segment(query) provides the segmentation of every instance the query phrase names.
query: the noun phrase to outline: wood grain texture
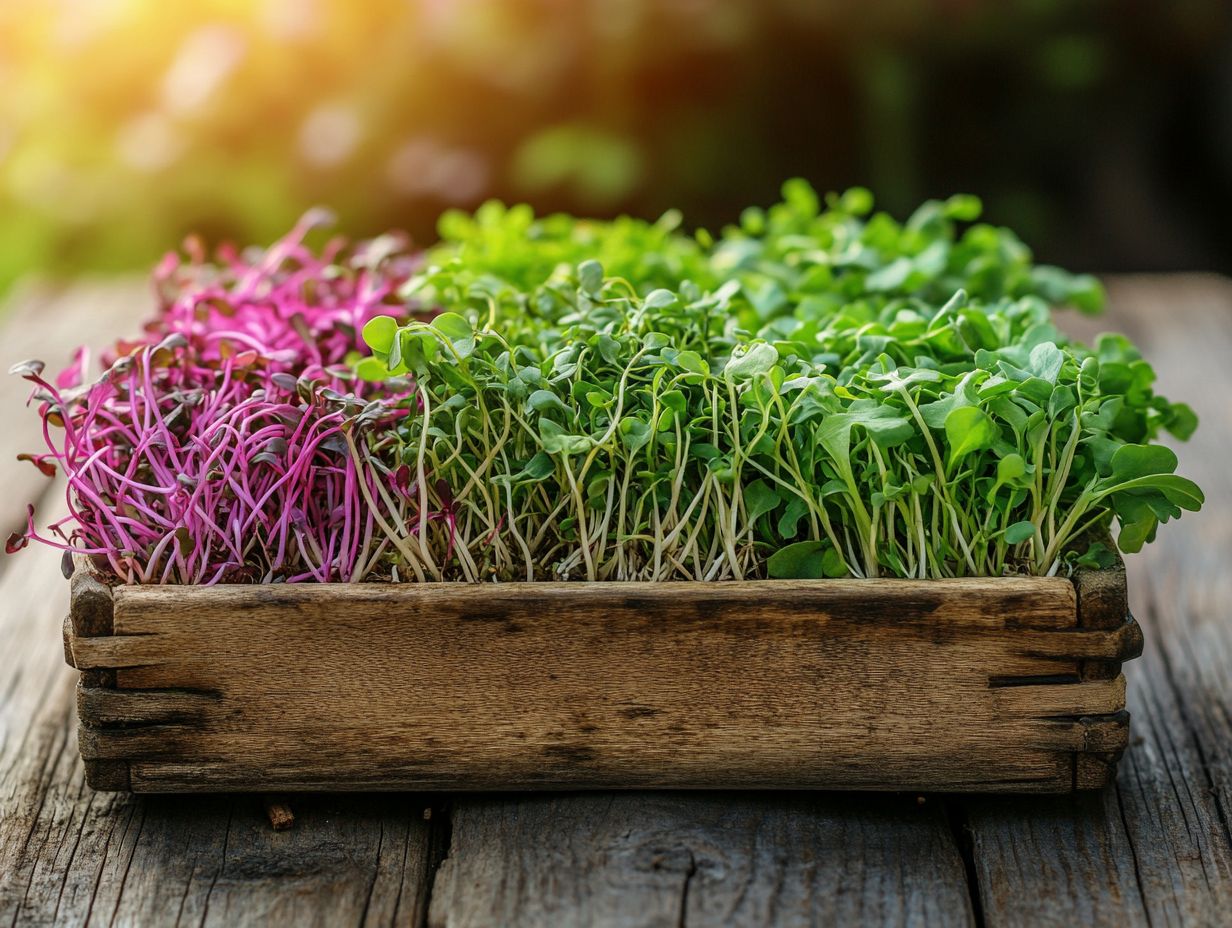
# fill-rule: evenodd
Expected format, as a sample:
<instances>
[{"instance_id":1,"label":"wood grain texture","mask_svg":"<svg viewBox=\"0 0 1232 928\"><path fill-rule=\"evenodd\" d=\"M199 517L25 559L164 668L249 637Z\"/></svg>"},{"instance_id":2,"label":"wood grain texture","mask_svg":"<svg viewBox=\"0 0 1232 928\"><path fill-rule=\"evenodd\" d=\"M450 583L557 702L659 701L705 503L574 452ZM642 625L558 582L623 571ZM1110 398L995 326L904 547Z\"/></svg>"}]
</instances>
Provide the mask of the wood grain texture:
<instances>
[{"instance_id":1,"label":"wood grain texture","mask_svg":"<svg viewBox=\"0 0 1232 928\"><path fill-rule=\"evenodd\" d=\"M438 872L428 923L435 928L479 928L483 926L634 926L881 925L960 926L975 924L962 863L940 802L917 803L912 797L749 796L636 793L615 795L466 799L455 806L451 850Z\"/></svg>"},{"instance_id":2,"label":"wood grain texture","mask_svg":"<svg viewBox=\"0 0 1232 928\"><path fill-rule=\"evenodd\" d=\"M1232 283L1210 277L1193 282L1182 301L1160 281L1141 281L1118 296L1124 326L1140 341L1160 373L1160 390L1193 403L1202 423L1192 442L1174 445L1180 459L1179 471L1198 481L1208 495L1204 511L1161 529L1159 542L1132 560L1131 608L1150 616L1156 646L1150 660L1130 666L1136 676L1132 711L1145 722L1137 733L1141 740L1122 767L1119 796L1123 820L1135 849L1138 881L1153 925L1227 925L1232 909L1232 605L1232 474L1227 466L1232 457L1232 369Z\"/></svg>"},{"instance_id":3,"label":"wood grain texture","mask_svg":"<svg viewBox=\"0 0 1232 928\"><path fill-rule=\"evenodd\" d=\"M1145 904L1136 882L1134 850L1123 829L1114 790L1063 797L1039 797L1027 803L1017 798L971 799L964 801L968 826L973 834L972 850L986 925L1031 926L1118 925L1149 926Z\"/></svg>"},{"instance_id":4,"label":"wood grain texture","mask_svg":"<svg viewBox=\"0 0 1232 928\"><path fill-rule=\"evenodd\" d=\"M1098 328L1124 328L1160 373L1160 392L1192 401L1203 423L1191 443L1176 445L1181 472L1200 482L1208 497L1203 511L1161 528L1158 542L1130 560L1130 606L1143 623L1150 644L1143 659L1126 667L1134 737L1121 763L1115 791L1078 799L967 801L965 805L981 899L987 925L1179 925L1212 928L1227 925L1232 907L1232 692L1232 503L1232 407L1226 399L1232 392L1232 283L1213 277L1127 279L1111 287L1113 319L1098 321Z\"/></svg>"},{"instance_id":5,"label":"wood grain texture","mask_svg":"<svg viewBox=\"0 0 1232 928\"><path fill-rule=\"evenodd\" d=\"M72 637L72 661L79 669L115 673L115 688L87 685L81 691L80 750L107 775L90 778L97 786L124 781L115 766L125 763L135 791L606 788L834 788L1065 791L1073 788L1076 753L1116 754L1125 746L1124 677L1081 679L1085 659L1121 660L1141 649L1137 627L1080 630L1074 585L1060 578L941 581L772 581L714 584L321 585L115 588L112 635Z\"/></svg>"},{"instance_id":6,"label":"wood grain texture","mask_svg":"<svg viewBox=\"0 0 1232 928\"><path fill-rule=\"evenodd\" d=\"M1073 580L1078 594L1078 623L1081 628L1106 630L1120 628L1129 614L1126 568L1119 555L1116 563L1107 570L1079 570ZM1115 779L1116 766L1126 745L1122 743L1107 752L1086 751L1075 758L1075 787L1080 788L1099 788ZM1080 675L1084 681L1104 680L1116 678L1121 673L1121 662L1093 659L1080 663Z\"/></svg>"},{"instance_id":7,"label":"wood grain texture","mask_svg":"<svg viewBox=\"0 0 1232 928\"><path fill-rule=\"evenodd\" d=\"M197 798L186 810L184 800L159 797L139 802L113 859L124 867L107 881L114 896L110 917L116 924L133 925L362 925L413 924L421 920L425 901L428 837L422 802L414 797L319 797L297 804L295 829L274 831L258 796Z\"/></svg>"}]
</instances>

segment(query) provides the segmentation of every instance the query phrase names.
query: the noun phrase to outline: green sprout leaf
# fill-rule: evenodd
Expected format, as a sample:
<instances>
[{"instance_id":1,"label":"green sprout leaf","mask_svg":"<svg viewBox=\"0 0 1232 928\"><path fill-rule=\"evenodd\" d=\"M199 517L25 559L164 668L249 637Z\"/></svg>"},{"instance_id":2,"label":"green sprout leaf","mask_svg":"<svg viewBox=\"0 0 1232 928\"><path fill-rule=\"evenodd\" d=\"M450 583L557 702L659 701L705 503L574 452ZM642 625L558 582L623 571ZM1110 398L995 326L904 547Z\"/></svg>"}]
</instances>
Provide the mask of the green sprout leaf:
<instances>
[{"instance_id":1,"label":"green sprout leaf","mask_svg":"<svg viewBox=\"0 0 1232 928\"><path fill-rule=\"evenodd\" d=\"M596 260L588 260L581 263L578 267L578 277L580 288L590 296L598 296L601 290L604 276L603 266Z\"/></svg>"},{"instance_id":2,"label":"green sprout leaf","mask_svg":"<svg viewBox=\"0 0 1232 928\"><path fill-rule=\"evenodd\" d=\"M903 222L872 210L872 196L862 189L823 196L799 179L784 185L781 203L747 208L719 233L691 233L677 212L656 223L537 215L528 207L488 203L472 215L452 211L406 292L438 314L432 322L373 320L363 330L375 357L351 360L362 378L410 372L404 414L367 431L359 448L450 488L454 535L434 519L414 542L426 546L442 578L726 579L767 577L1053 575L1104 560L1089 538L1114 527L1121 550L1135 550L1154 538L1160 526L1203 504L1202 490L1178 473L1176 456L1157 442L1163 431L1186 438L1197 425L1192 409L1157 394L1154 371L1128 338L1102 335L1091 349L1067 337L1053 319L1057 308L1099 309L1103 290L1093 278L1035 264L1029 247L996 222L976 225L982 204L970 195L926 202Z\"/></svg>"},{"instance_id":3,"label":"green sprout leaf","mask_svg":"<svg viewBox=\"0 0 1232 928\"><path fill-rule=\"evenodd\" d=\"M757 480L743 488L743 495L748 517L750 523L755 523L761 516L771 512L778 507L781 502L781 496L763 480Z\"/></svg>"},{"instance_id":4,"label":"green sprout leaf","mask_svg":"<svg viewBox=\"0 0 1232 928\"><path fill-rule=\"evenodd\" d=\"M1028 540L1034 537L1036 529L1035 525L1029 521L1020 521L1008 526L1005 532L1005 538L1008 544L1019 544Z\"/></svg>"},{"instance_id":5,"label":"green sprout leaf","mask_svg":"<svg viewBox=\"0 0 1232 928\"><path fill-rule=\"evenodd\" d=\"M549 454L558 454L566 456L585 453L593 447L594 443L593 439L588 436L567 433L564 428L557 423L549 419L542 419L539 425L539 433L543 450Z\"/></svg>"},{"instance_id":6,"label":"green sprout leaf","mask_svg":"<svg viewBox=\"0 0 1232 928\"><path fill-rule=\"evenodd\" d=\"M848 572L841 556L824 542L814 541L807 541L789 545L775 552L767 559L767 570L770 577L778 579L817 579L845 576Z\"/></svg>"},{"instance_id":7,"label":"green sprout leaf","mask_svg":"<svg viewBox=\"0 0 1232 928\"><path fill-rule=\"evenodd\" d=\"M768 373L778 360L778 352L773 345L762 342L739 348L733 352L723 369L723 375L726 380L736 382L746 381L761 374Z\"/></svg>"},{"instance_id":8,"label":"green sprout leaf","mask_svg":"<svg viewBox=\"0 0 1232 928\"><path fill-rule=\"evenodd\" d=\"M362 336L366 344L379 355L389 355L398 332L399 326L398 322L393 316L381 315L371 318L363 327Z\"/></svg>"},{"instance_id":9,"label":"green sprout leaf","mask_svg":"<svg viewBox=\"0 0 1232 928\"><path fill-rule=\"evenodd\" d=\"M968 455L974 452L991 448L998 437L998 430L992 419L982 409L975 407L960 407L952 411L945 419L945 430L950 452L948 464L952 467Z\"/></svg>"}]
</instances>

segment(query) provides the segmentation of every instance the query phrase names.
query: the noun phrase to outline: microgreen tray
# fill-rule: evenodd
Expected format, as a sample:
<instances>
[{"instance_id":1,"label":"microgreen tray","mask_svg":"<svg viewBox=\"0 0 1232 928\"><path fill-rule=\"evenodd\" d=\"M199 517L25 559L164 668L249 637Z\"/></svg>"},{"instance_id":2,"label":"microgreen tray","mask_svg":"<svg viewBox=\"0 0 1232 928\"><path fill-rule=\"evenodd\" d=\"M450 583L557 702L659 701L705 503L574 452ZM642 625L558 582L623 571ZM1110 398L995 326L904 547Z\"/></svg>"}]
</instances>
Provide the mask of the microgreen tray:
<instances>
[{"instance_id":1,"label":"microgreen tray","mask_svg":"<svg viewBox=\"0 0 1232 928\"><path fill-rule=\"evenodd\" d=\"M1075 577L920 580L774 580L741 582L308 584L114 587L79 564L65 634L66 656L83 673L79 692L80 746L92 787L139 792L665 788L787 788L1047 792L1097 788L1110 781L1129 734L1121 662L1141 653L1142 637L1126 608L1124 568L1078 572Z\"/></svg>"}]
</instances>

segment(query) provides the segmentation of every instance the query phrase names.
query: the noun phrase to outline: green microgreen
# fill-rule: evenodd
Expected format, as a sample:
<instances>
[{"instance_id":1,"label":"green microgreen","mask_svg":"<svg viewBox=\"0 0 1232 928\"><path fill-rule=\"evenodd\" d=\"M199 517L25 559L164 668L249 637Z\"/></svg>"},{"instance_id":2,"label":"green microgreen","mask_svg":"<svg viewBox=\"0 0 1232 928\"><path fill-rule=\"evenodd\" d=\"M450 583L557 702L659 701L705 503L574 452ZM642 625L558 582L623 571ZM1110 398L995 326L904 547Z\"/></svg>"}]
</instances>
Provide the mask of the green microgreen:
<instances>
[{"instance_id":1,"label":"green microgreen","mask_svg":"<svg viewBox=\"0 0 1232 928\"><path fill-rule=\"evenodd\" d=\"M1049 575L1108 560L1101 538L1116 520L1121 551L1137 551L1167 519L1202 505L1201 490L1175 472L1176 456L1153 441L1163 429L1185 439L1197 423L1190 409L1153 393L1154 372L1123 336L1102 336L1091 349L1066 338L1052 322L1056 305L1098 312L1104 293L1095 279L1033 264L1031 252L1008 230L976 222L981 206L973 196L930 201L902 223L872 209L872 197L861 189L820 200L805 183L793 180L769 210L750 209L719 235L683 233L675 213L656 222L579 220L488 203L472 217L450 212L441 222L442 240L402 293L442 311L431 321L398 326L379 316L362 333L374 354L359 371L372 379L409 373L416 385L409 415L397 423L400 464L408 468L415 521L394 526L407 574L444 579L714 579L763 577Z\"/></svg>"}]
</instances>

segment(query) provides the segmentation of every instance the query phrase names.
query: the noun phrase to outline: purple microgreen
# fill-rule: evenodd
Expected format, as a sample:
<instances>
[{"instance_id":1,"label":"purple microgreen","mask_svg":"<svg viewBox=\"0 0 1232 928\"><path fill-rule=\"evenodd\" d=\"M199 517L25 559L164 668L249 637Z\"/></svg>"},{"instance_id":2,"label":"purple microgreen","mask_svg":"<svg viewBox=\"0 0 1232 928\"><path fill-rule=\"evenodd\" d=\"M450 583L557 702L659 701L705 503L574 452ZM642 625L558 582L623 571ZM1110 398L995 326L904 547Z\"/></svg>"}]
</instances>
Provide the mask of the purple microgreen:
<instances>
[{"instance_id":1,"label":"purple microgreen","mask_svg":"<svg viewBox=\"0 0 1232 928\"><path fill-rule=\"evenodd\" d=\"M42 361L25 361L11 370L32 383L48 453L20 455L48 476L64 472L71 517L54 531L63 541L36 533L32 513L27 528L10 536L5 550L18 551L32 540L93 556L125 582L195 583L357 579L391 573L391 550L376 521L403 524L414 501L399 497L392 512L382 497L374 513L364 491L377 483L377 464L369 449L375 428L408 412L394 408L409 397L411 384L401 379L391 386L355 379L352 360L365 350L359 333L374 316L409 316L396 295L420 263L398 236L360 244L350 251L337 239L315 254L303 239L329 215L313 210L284 238L265 250L220 247L211 262L199 238L185 241L185 254L165 256L153 273L159 309L136 340L120 340L101 358L103 374L90 382L88 353L81 349L54 382L45 378ZM352 455L345 432L357 442Z\"/></svg>"}]
</instances>

